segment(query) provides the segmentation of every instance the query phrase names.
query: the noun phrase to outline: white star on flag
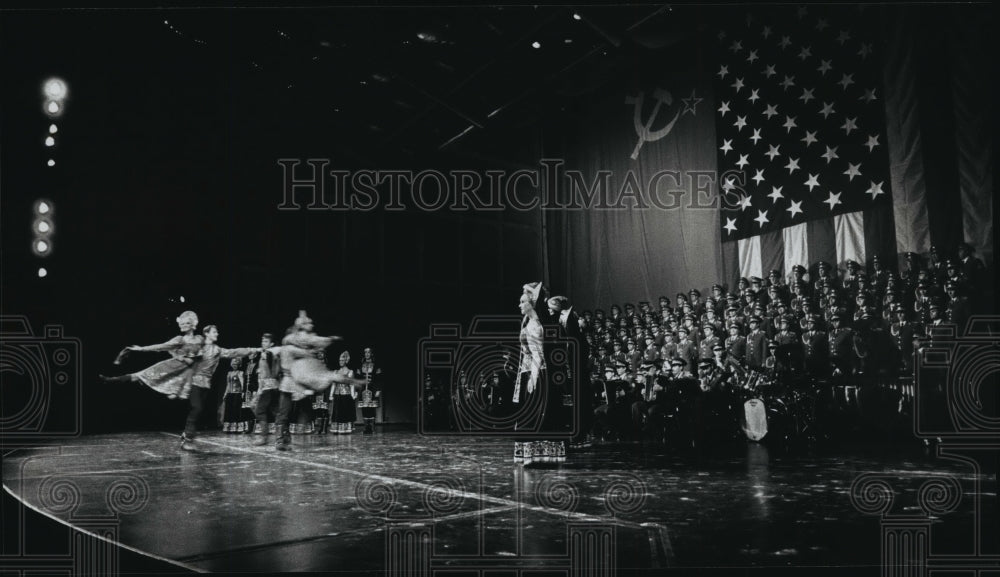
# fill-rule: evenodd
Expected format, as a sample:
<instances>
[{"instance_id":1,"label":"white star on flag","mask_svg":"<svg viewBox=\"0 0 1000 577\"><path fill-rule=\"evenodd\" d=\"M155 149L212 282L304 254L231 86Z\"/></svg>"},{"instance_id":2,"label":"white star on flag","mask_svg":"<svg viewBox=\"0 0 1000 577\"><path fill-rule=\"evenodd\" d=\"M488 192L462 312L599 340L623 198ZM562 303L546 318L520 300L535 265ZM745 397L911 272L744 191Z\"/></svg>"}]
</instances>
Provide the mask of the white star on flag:
<instances>
[{"instance_id":1,"label":"white star on flag","mask_svg":"<svg viewBox=\"0 0 1000 577\"><path fill-rule=\"evenodd\" d=\"M817 23L816 28L817 30L822 31L827 27L828 27L828 23L826 19L820 18Z\"/></svg>"},{"instance_id":2,"label":"white star on flag","mask_svg":"<svg viewBox=\"0 0 1000 577\"><path fill-rule=\"evenodd\" d=\"M842 193L834 193L831 191L827 200L823 201L824 203L828 204L831 211L833 211L836 205L841 204L840 197Z\"/></svg>"},{"instance_id":3,"label":"white star on flag","mask_svg":"<svg viewBox=\"0 0 1000 577\"><path fill-rule=\"evenodd\" d=\"M810 132L806 130L806 136L800 140L805 143L806 147L807 147L813 143L818 142L816 135L816 131Z\"/></svg>"},{"instance_id":4,"label":"white star on flag","mask_svg":"<svg viewBox=\"0 0 1000 577\"><path fill-rule=\"evenodd\" d=\"M825 75L826 72L832 69L831 60L821 60L821 66L817 68L817 71L821 72L822 75Z\"/></svg>"},{"instance_id":5,"label":"white star on flag","mask_svg":"<svg viewBox=\"0 0 1000 577\"><path fill-rule=\"evenodd\" d=\"M815 89L807 89L803 88L803 94L798 99L803 100L804 103L808 103L809 100L814 99L813 93Z\"/></svg>"},{"instance_id":6,"label":"white star on flag","mask_svg":"<svg viewBox=\"0 0 1000 577\"><path fill-rule=\"evenodd\" d=\"M848 86L854 83L853 78L853 74L843 74L841 80L837 83L841 85L845 91Z\"/></svg>"},{"instance_id":7,"label":"white star on flag","mask_svg":"<svg viewBox=\"0 0 1000 577\"><path fill-rule=\"evenodd\" d=\"M752 178L758 186L759 186L762 181L764 181L763 170L764 169L757 169L756 174Z\"/></svg>"},{"instance_id":8,"label":"white star on flag","mask_svg":"<svg viewBox=\"0 0 1000 577\"><path fill-rule=\"evenodd\" d=\"M804 184L809 187L810 194L812 192L813 188L819 186L818 178L818 174L814 175L810 174L808 180Z\"/></svg>"},{"instance_id":9,"label":"white star on flag","mask_svg":"<svg viewBox=\"0 0 1000 577\"><path fill-rule=\"evenodd\" d=\"M767 66L766 66L764 74L768 78L776 74L775 66L773 65L769 65Z\"/></svg>"},{"instance_id":10,"label":"white star on flag","mask_svg":"<svg viewBox=\"0 0 1000 577\"><path fill-rule=\"evenodd\" d=\"M856 117L845 119L845 123L840 127L845 130L845 134L849 135L851 131L858 129L856 122Z\"/></svg>"},{"instance_id":11,"label":"white star on flag","mask_svg":"<svg viewBox=\"0 0 1000 577\"><path fill-rule=\"evenodd\" d=\"M719 79L724 79L727 74L729 73L728 68L728 66L724 65L723 64L720 68L719 72L716 74L721 78Z\"/></svg>"},{"instance_id":12,"label":"white star on flag","mask_svg":"<svg viewBox=\"0 0 1000 577\"><path fill-rule=\"evenodd\" d=\"M763 27L762 36L765 40L766 39L770 36L772 30L770 26L765 26Z\"/></svg>"},{"instance_id":13,"label":"white star on flag","mask_svg":"<svg viewBox=\"0 0 1000 577\"><path fill-rule=\"evenodd\" d=\"M788 76L786 75L781 85L787 91L788 88L794 86L794 76Z\"/></svg>"},{"instance_id":14,"label":"white star on flag","mask_svg":"<svg viewBox=\"0 0 1000 577\"><path fill-rule=\"evenodd\" d=\"M740 131L747 125L745 116L739 116L738 115L737 120L734 124Z\"/></svg>"},{"instance_id":15,"label":"white star on flag","mask_svg":"<svg viewBox=\"0 0 1000 577\"><path fill-rule=\"evenodd\" d=\"M850 33L843 29L837 39L840 45L845 44L851 37Z\"/></svg>"},{"instance_id":16,"label":"white star on flag","mask_svg":"<svg viewBox=\"0 0 1000 577\"><path fill-rule=\"evenodd\" d=\"M757 142L763 137L759 134L761 129L754 129L753 136L750 137L750 140L753 140L756 146Z\"/></svg>"},{"instance_id":17,"label":"white star on flag","mask_svg":"<svg viewBox=\"0 0 1000 577\"><path fill-rule=\"evenodd\" d=\"M769 119L775 115L777 115L777 107L774 105L767 105L766 109L763 114L767 116L768 118Z\"/></svg>"},{"instance_id":18,"label":"white star on flag","mask_svg":"<svg viewBox=\"0 0 1000 577\"><path fill-rule=\"evenodd\" d=\"M740 202L741 206L741 211L745 210L752 207L751 202L751 198L748 194L742 197Z\"/></svg>"},{"instance_id":19,"label":"white star on flag","mask_svg":"<svg viewBox=\"0 0 1000 577\"><path fill-rule=\"evenodd\" d=\"M826 152L821 156L826 159L828 165L833 159L840 158L836 151L838 147L832 147L826 146Z\"/></svg>"},{"instance_id":20,"label":"white star on flag","mask_svg":"<svg viewBox=\"0 0 1000 577\"><path fill-rule=\"evenodd\" d=\"M783 36L781 41L778 45L783 49L790 45L791 41L789 37L787 36Z\"/></svg>"},{"instance_id":21,"label":"white star on flag","mask_svg":"<svg viewBox=\"0 0 1000 577\"><path fill-rule=\"evenodd\" d=\"M872 135L874 136L869 136L865 145L865 146L869 148L870 153L874 148L880 144L878 141L879 135Z\"/></svg>"},{"instance_id":22,"label":"white star on flag","mask_svg":"<svg viewBox=\"0 0 1000 577\"><path fill-rule=\"evenodd\" d=\"M797 11L797 15L800 20L809 12L805 6L800 6Z\"/></svg>"},{"instance_id":23,"label":"white star on flag","mask_svg":"<svg viewBox=\"0 0 1000 577\"><path fill-rule=\"evenodd\" d=\"M720 150L723 151L724 155L733 150L732 143L732 139L728 139L730 140L724 140L722 147L720 147Z\"/></svg>"},{"instance_id":24,"label":"white star on flag","mask_svg":"<svg viewBox=\"0 0 1000 577\"><path fill-rule=\"evenodd\" d=\"M861 176L860 167L862 163L854 164L848 163L848 169L842 174L849 176L849 181L853 181L854 176Z\"/></svg>"},{"instance_id":25,"label":"white star on flag","mask_svg":"<svg viewBox=\"0 0 1000 577\"><path fill-rule=\"evenodd\" d=\"M731 234L737 230L735 223L735 219L731 219L727 217L726 220L726 224L723 228L728 231L728 234Z\"/></svg>"},{"instance_id":26,"label":"white star on flag","mask_svg":"<svg viewBox=\"0 0 1000 577\"><path fill-rule=\"evenodd\" d=\"M809 57L811 56L811 52L810 47L803 47L800 52L798 56L800 60L804 61L805 60Z\"/></svg>"},{"instance_id":27,"label":"white star on flag","mask_svg":"<svg viewBox=\"0 0 1000 577\"><path fill-rule=\"evenodd\" d=\"M732 191L735 187L735 181L734 177L727 177L722 186L722 189L727 192Z\"/></svg>"},{"instance_id":28,"label":"white star on flag","mask_svg":"<svg viewBox=\"0 0 1000 577\"><path fill-rule=\"evenodd\" d=\"M864 95L858 98L859 100L863 100L867 103L873 101L877 99L875 95L875 88L868 90L866 90Z\"/></svg>"},{"instance_id":29,"label":"white star on flag","mask_svg":"<svg viewBox=\"0 0 1000 577\"><path fill-rule=\"evenodd\" d=\"M882 187L883 182L876 183L872 181L870 188L866 192L866 194L872 194L872 201L880 194L884 194Z\"/></svg>"},{"instance_id":30,"label":"white star on flag","mask_svg":"<svg viewBox=\"0 0 1000 577\"><path fill-rule=\"evenodd\" d=\"M737 93L743 88L744 84L742 78L737 78L735 82L730 86L734 88L735 88Z\"/></svg>"},{"instance_id":31,"label":"white star on flag","mask_svg":"<svg viewBox=\"0 0 1000 577\"><path fill-rule=\"evenodd\" d=\"M749 54L747 61L751 63L758 59L757 52L756 50L752 50Z\"/></svg>"},{"instance_id":32,"label":"white star on flag","mask_svg":"<svg viewBox=\"0 0 1000 577\"><path fill-rule=\"evenodd\" d=\"M777 146L773 145L769 145L769 151L764 155L768 156L772 162L775 157L780 155L779 150L780 145Z\"/></svg>"},{"instance_id":33,"label":"white star on flag","mask_svg":"<svg viewBox=\"0 0 1000 577\"><path fill-rule=\"evenodd\" d=\"M790 158L789 163L784 167L789 170L789 176L796 170L800 169L797 158Z\"/></svg>"},{"instance_id":34,"label":"white star on flag","mask_svg":"<svg viewBox=\"0 0 1000 577\"><path fill-rule=\"evenodd\" d=\"M760 89L753 89L751 95L748 99L751 102L755 103L760 97L758 94L759 90Z\"/></svg>"},{"instance_id":35,"label":"white star on flag","mask_svg":"<svg viewBox=\"0 0 1000 577\"><path fill-rule=\"evenodd\" d=\"M824 107L820 112L826 120L830 114L835 113L832 103L824 103Z\"/></svg>"},{"instance_id":36,"label":"white star on flag","mask_svg":"<svg viewBox=\"0 0 1000 577\"><path fill-rule=\"evenodd\" d=\"M726 113L730 111L729 103L727 101L723 101L718 110L721 114L720 115L724 117Z\"/></svg>"},{"instance_id":37,"label":"white star on flag","mask_svg":"<svg viewBox=\"0 0 1000 577\"><path fill-rule=\"evenodd\" d=\"M758 224L761 228L765 224L769 222L766 215L766 211L759 211L759 216L754 219Z\"/></svg>"},{"instance_id":38,"label":"white star on flag","mask_svg":"<svg viewBox=\"0 0 1000 577\"><path fill-rule=\"evenodd\" d=\"M736 41L734 40L730 47L730 51L731 50L735 53L743 49L741 41Z\"/></svg>"},{"instance_id":39,"label":"white star on flag","mask_svg":"<svg viewBox=\"0 0 1000 577\"><path fill-rule=\"evenodd\" d=\"M790 206L787 210L791 213L790 218L794 218L797 214L803 212L801 208L802 201L791 201Z\"/></svg>"},{"instance_id":40,"label":"white star on flag","mask_svg":"<svg viewBox=\"0 0 1000 577\"><path fill-rule=\"evenodd\" d=\"M772 186L772 192L767 196L772 199L773 204L779 200L783 199L782 191L783 187L776 187Z\"/></svg>"},{"instance_id":41,"label":"white star on flag","mask_svg":"<svg viewBox=\"0 0 1000 577\"><path fill-rule=\"evenodd\" d=\"M783 126L787 129L785 133L790 133L791 129L797 127L796 122L795 124L796 117L786 116L786 121Z\"/></svg>"},{"instance_id":42,"label":"white star on flag","mask_svg":"<svg viewBox=\"0 0 1000 577\"><path fill-rule=\"evenodd\" d=\"M858 55L865 59L872 52L872 48L870 43L863 43L860 50L858 51Z\"/></svg>"},{"instance_id":43,"label":"white star on flag","mask_svg":"<svg viewBox=\"0 0 1000 577\"><path fill-rule=\"evenodd\" d=\"M740 167L741 171L745 165L749 164L748 157L749 156L745 154L741 154L739 158L738 162L736 162L736 165Z\"/></svg>"},{"instance_id":44,"label":"white star on flag","mask_svg":"<svg viewBox=\"0 0 1000 577\"><path fill-rule=\"evenodd\" d=\"M726 36L726 31L724 30L720 30L717 35L717 37L720 41L724 39Z\"/></svg>"}]
</instances>

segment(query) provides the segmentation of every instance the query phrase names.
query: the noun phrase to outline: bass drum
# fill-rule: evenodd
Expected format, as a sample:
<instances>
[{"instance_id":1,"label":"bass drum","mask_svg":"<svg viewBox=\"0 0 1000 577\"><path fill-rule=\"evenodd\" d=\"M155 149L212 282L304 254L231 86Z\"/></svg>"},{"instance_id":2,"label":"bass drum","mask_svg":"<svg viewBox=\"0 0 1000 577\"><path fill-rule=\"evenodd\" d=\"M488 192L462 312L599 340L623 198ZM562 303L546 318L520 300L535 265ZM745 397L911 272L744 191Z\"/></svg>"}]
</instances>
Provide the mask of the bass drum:
<instances>
[{"instance_id":1,"label":"bass drum","mask_svg":"<svg viewBox=\"0 0 1000 577\"><path fill-rule=\"evenodd\" d=\"M758 398L750 399L744 403L740 421L742 431L749 440L756 442L766 439L768 441L780 441L789 431L789 409L784 400L778 397L774 397L766 400Z\"/></svg>"},{"instance_id":2,"label":"bass drum","mask_svg":"<svg viewBox=\"0 0 1000 577\"><path fill-rule=\"evenodd\" d=\"M742 430L748 439L756 442L761 440L768 434L768 424L766 406L763 400L755 397L744 402L743 409L741 416L741 426Z\"/></svg>"}]
</instances>

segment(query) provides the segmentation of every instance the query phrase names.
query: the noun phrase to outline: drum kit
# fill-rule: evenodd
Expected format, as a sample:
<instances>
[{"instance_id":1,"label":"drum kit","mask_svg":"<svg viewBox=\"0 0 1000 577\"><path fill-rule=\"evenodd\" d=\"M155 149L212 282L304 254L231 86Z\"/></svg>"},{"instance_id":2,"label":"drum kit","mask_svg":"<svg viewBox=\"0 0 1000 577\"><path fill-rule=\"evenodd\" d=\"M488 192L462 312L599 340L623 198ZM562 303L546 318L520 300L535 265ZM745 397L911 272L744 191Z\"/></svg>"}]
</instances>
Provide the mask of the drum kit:
<instances>
[{"instance_id":1,"label":"drum kit","mask_svg":"<svg viewBox=\"0 0 1000 577\"><path fill-rule=\"evenodd\" d=\"M809 386L802 383L779 383L768 374L745 366L745 376L735 389L738 403L742 403L742 409L739 413L739 423L740 429L747 439L756 442L785 442L806 438L811 434L816 396L816 392Z\"/></svg>"}]
</instances>

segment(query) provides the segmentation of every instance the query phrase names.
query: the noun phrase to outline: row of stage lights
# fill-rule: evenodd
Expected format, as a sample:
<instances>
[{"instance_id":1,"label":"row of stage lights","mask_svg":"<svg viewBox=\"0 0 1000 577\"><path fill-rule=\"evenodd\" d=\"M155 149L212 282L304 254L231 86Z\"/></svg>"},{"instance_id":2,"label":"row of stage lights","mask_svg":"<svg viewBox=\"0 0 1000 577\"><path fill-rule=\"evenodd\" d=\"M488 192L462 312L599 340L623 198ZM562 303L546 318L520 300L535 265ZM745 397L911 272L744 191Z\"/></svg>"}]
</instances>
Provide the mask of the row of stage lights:
<instances>
[{"instance_id":1,"label":"row of stage lights","mask_svg":"<svg viewBox=\"0 0 1000 577\"><path fill-rule=\"evenodd\" d=\"M55 229L54 220L54 206L51 200L42 198L35 201L33 208L34 213L32 250L37 257L45 258L52 254ZM42 87L43 99L43 110L52 122L44 139L44 144L47 149L53 149L56 145L56 136L58 132L58 126L54 121L64 113L69 88L63 80L56 78L52 78L45 81ZM39 267L38 272L39 278L45 278L48 274L46 267ZM57 162L51 155L45 164L50 168L54 168Z\"/></svg>"}]
</instances>

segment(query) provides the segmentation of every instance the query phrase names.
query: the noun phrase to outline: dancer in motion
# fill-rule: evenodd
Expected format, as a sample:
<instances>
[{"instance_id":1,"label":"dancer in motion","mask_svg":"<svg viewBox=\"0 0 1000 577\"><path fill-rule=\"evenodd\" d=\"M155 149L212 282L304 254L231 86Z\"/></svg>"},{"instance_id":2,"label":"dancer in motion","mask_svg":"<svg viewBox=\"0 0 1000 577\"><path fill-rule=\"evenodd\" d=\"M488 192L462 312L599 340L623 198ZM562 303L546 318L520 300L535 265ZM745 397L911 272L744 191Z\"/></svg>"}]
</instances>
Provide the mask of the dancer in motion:
<instances>
[{"instance_id":1,"label":"dancer in motion","mask_svg":"<svg viewBox=\"0 0 1000 577\"><path fill-rule=\"evenodd\" d=\"M208 325L203 329L204 337L204 345L201 350L201 360L197 363L193 376L188 381L190 388L190 408L186 423L185 430L181 438L181 445L184 450L194 450L193 441L196 435L197 428L197 421L203 409L205 401L208 397L211 389L211 379L218 365L221 358L235 359L261 352L261 348L244 348L226 349L215 344L219 336L218 328L214 325Z\"/></svg>"},{"instance_id":2,"label":"dancer in motion","mask_svg":"<svg viewBox=\"0 0 1000 577\"><path fill-rule=\"evenodd\" d=\"M123 350L115 361L117 365L129 351L141 351L146 352L161 351L170 352L171 358L159 362L139 372L113 377L98 375L105 382L140 382L154 390L173 398L180 397L185 398L205 341L204 336L194 333L199 321L194 311L185 311L175 319L182 334L160 344L144 346L132 345Z\"/></svg>"},{"instance_id":3,"label":"dancer in motion","mask_svg":"<svg viewBox=\"0 0 1000 577\"><path fill-rule=\"evenodd\" d=\"M288 450L291 438L288 421L293 403L315 392L327 389L335 382L360 387L366 385L366 380L348 377L328 369L324 362L317 357L317 352L321 352L336 340L343 340L339 337L324 337L315 334L313 321L307 316L305 311L300 311L295 323L283 340L281 346L269 350L280 353L282 376L280 385L281 395L276 422L278 437L276 448L280 450Z\"/></svg>"}]
</instances>

